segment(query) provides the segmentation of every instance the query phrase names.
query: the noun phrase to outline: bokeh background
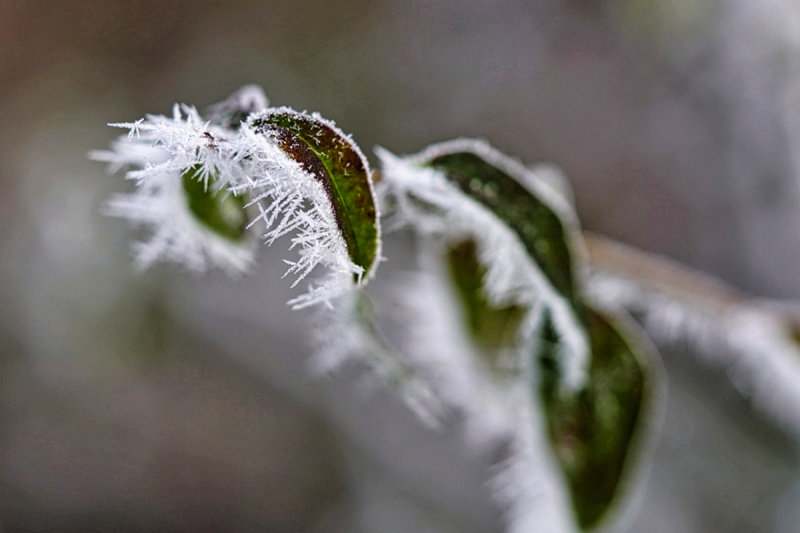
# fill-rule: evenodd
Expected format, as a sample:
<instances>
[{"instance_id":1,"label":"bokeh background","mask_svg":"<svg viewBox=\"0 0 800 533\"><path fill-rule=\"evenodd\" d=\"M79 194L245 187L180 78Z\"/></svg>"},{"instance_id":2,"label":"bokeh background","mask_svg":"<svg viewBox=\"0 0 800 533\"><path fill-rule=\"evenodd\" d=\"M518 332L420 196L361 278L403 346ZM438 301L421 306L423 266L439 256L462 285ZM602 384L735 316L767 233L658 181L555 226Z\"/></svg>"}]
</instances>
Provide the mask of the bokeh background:
<instances>
[{"instance_id":1,"label":"bokeh background","mask_svg":"<svg viewBox=\"0 0 800 533\"><path fill-rule=\"evenodd\" d=\"M289 297L279 253L263 252L258 269L246 278L198 277L166 265L140 275L131 267L129 227L99 214L105 197L128 186L85 157L89 149L104 148L119 133L104 124L169 111L174 101L209 105L246 83L263 84L273 104L317 111L334 120L368 152L376 144L404 154L456 136L478 136L527 162L550 160L564 169L573 184L577 209L586 228L705 270L756 296L800 299L800 158L800 6L793 0L719 0L355 1L76 1L1 0L0 5L0 531L70 531L471 532L500 531L502 514L485 482L488 459L472 455L458 429L430 432L381 388L369 388L357 368L334 378L315 378L309 370L309 321L283 304ZM663 429L648 478L637 491L640 503L619 532L800 532L800 464L797 447L781 429L760 418L731 388L723 369L706 367L684 349L663 354L670 388ZM388 268L403 261L386 250Z\"/></svg>"}]
</instances>

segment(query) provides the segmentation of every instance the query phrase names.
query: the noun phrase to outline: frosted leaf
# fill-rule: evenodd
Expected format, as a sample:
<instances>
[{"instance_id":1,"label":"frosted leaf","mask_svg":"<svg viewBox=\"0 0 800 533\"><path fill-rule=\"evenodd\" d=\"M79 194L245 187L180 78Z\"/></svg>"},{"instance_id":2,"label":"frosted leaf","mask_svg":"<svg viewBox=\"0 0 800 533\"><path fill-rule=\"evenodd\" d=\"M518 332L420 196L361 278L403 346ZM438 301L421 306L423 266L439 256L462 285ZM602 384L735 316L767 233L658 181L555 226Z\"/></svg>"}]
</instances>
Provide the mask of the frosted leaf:
<instances>
[{"instance_id":1,"label":"frosted leaf","mask_svg":"<svg viewBox=\"0 0 800 533\"><path fill-rule=\"evenodd\" d=\"M545 432L562 473L575 518L582 528L592 528L609 517L618 505L634 469L638 442L651 433L651 409L657 390L649 352L605 313L597 312L584 292L583 244L563 179L548 165L529 169L480 141L459 140L430 147L418 155L400 159L382 150L380 154L384 167L384 192L390 205L396 206L398 223L410 225L437 244L449 264L448 280L460 305L449 311L463 320L462 331L473 343L457 345L448 339L450 364L442 382L456 384L459 372L463 373L462 386L454 386L449 396L459 405L479 404L481 408L468 408L467 422L481 434L503 422L505 416L491 417L489 406L499 401L504 413L528 410L535 415L523 427L540 437L540 423L547 428ZM509 395L520 386L532 397ZM513 485L526 485L520 476ZM523 517L513 523L530 524ZM435 345L436 332L428 340ZM524 442L517 434L513 442ZM462 354L457 362L453 351ZM540 488L552 491L545 482ZM486 389L487 398L477 394ZM409 348L410 354L423 347Z\"/></svg>"},{"instance_id":2,"label":"frosted leaf","mask_svg":"<svg viewBox=\"0 0 800 533\"><path fill-rule=\"evenodd\" d=\"M176 104L171 117L151 114L134 122L110 124L130 131L112 143L112 150L93 152L90 157L108 163L111 172L126 168L126 178L136 182L135 192L113 196L107 212L148 228L150 236L135 246L136 261L145 268L158 260L175 261L199 271L215 265L231 273L244 272L252 262L254 249L245 231L256 224L268 245L285 236L298 257L286 262L295 287L321 264L328 273L289 303L295 308L325 302L355 288L369 278L379 257L380 235L369 167L365 157L351 139L322 117L282 108L265 108L268 102L261 88L247 85L222 102L212 106L204 119L194 107ZM250 212L255 217L245 224Z\"/></svg>"},{"instance_id":3,"label":"frosted leaf","mask_svg":"<svg viewBox=\"0 0 800 533\"><path fill-rule=\"evenodd\" d=\"M649 451L647 441L658 418L660 377L654 351L644 337L638 334L630 320L624 321L619 312L613 314L586 306L585 321L590 339L591 357L587 383L580 391L571 391L562 387L557 349L558 337L546 315L541 340L535 354L539 377L537 391L543 404L547 429L555 455L566 479L578 524L585 530L595 529L609 518L633 492L633 482L639 478L634 475L644 452Z\"/></svg>"},{"instance_id":4,"label":"frosted leaf","mask_svg":"<svg viewBox=\"0 0 800 533\"><path fill-rule=\"evenodd\" d=\"M572 387L578 387L584 380L588 349L587 338L575 313L576 289L570 249L579 249L576 240L577 222L564 198L547 183L538 179L530 170L480 141L459 140L433 146L416 155L400 159L382 148L377 151L382 163L386 194L396 206L398 223L411 225L422 232L451 243L473 240L477 247L479 260L487 269L484 282L489 301L498 306L519 305L531 311L519 327L530 335L535 331L539 313L545 308L550 309L562 338L562 357L565 361L566 382ZM430 166L437 160L441 167L451 166L441 159L454 154L469 154L496 170L485 182L474 174ZM522 206L514 203L506 210L509 196L525 196ZM551 246L554 253L539 253L545 246Z\"/></svg>"},{"instance_id":5,"label":"frosted leaf","mask_svg":"<svg viewBox=\"0 0 800 533\"><path fill-rule=\"evenodd\" d=\"M310 286L309 292L289 302L296 307L302 307L337 297L369 279L380 256L380 230L372 183L372 175L367 161L355 143L332 123L315 114L300 113L288 108L274 108L252 115L243 127L244 156L261 169L248 183L235 187L234 191L247 190L253 197L253 204L258 205L258 213L252 224L263 224L264 236L268 243L291 233L291 248L297 248L300 258L289 263L289 273L295 275L295 285L320 264L330 272L320 284Z\"/></svg>"}]
</instances>

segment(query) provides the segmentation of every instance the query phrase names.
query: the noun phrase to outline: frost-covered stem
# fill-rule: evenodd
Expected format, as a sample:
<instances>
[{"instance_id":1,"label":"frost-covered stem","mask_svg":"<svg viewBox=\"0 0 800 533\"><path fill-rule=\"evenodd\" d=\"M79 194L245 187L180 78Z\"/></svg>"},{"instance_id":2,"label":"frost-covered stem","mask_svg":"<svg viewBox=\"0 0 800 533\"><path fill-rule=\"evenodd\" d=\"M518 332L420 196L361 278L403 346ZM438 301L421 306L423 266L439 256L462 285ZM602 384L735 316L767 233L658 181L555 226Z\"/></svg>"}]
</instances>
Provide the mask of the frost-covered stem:
<instances>
[{"instance_id":1,"label":"frost-covered stem","mask_svg":"<svg viewBox=\"0 0 800 533\"><path fill-rule=\"evenodd\" d=\"M726 285L720 281L667 260L593 235L585 235L587 253L590 266L589 289L600 300L624 307L637 316L653 339L660 344L688 343L693 353L706 362L725 370L738 390L752 399L754 405L800 439L800 307L797 303L772 301L750 297Z\"/></svg>"},{"instance_id":2,"label":"frost-covered stem","mask_svg":"<svg viewBox=\"0 0 800 533\"><path fill-rule=\"evenodd\" d=\"M430 387L392 346L378 326L375 305L370 294L362 288L345 295L337 300L335 314L326 313L325 318L326 325L319 332L320 347L315 362L318 371L327 372L334 370L352 357L362 357L385 385L395 392L420 419L432 427L438 427L444 417L443 402L435 390ZM336 342L330 342L330 338L336 338Z\"/></svg>"},{"instance_id":3,"label":"frost-covered stem","mask_svg":"<svg viewBox=\"0 0 800 533\"><path fill-rule=\"evenodd\" d=\"M636 249L613 240L584 231L583 236L591 269L626 278L645 288L656 291L710 315L723 316L743 309L756 310L774 315L790 326L800 328L800 304L780 303L752 297L709 275L687 267L665 257Z\"/></svg>"},{"instance_id":4,"label":"frost-covered stem","mask_svg":"<svg viewBox=\"0 0 800 533\"><path fill-rule=\"evenodd\" d=\"M779 304L753 298L737 290L714 277L680 264L663 256L639 250L602 236L584 231L582 235L590 268L626 277L642 285L668 294L689 304L703 309L708 312L721 312L738 306L757 307L781 314L786 321L800 330L800 301L796 304ZM372 174L376 184L382 181L382 176L379 170Z\"/></svg>"}]
</instances>

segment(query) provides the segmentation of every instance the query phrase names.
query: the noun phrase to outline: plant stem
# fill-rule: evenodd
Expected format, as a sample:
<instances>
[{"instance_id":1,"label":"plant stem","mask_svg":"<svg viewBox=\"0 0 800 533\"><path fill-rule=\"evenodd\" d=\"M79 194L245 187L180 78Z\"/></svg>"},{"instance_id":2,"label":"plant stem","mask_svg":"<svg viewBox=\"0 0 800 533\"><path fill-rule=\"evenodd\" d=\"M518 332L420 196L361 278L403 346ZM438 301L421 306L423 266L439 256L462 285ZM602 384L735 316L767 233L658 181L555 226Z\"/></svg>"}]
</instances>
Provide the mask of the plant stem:
<instances>
[{"instance_id":1,"label":"plant stem","mask_svg":"<svg viewBox=\"0 0 800 533\"><path fill-rule=\"evenodd\" d=\"M713 316L723 316L743 309L756 310L770 315L785 324L795 336L800 336L800 302L784 302L753 297L707 274L690 268L662 256L642 251L604 237L588 232L583 232L583 238L588 255L587 259L591 269L626 278L646 289L655 291Z\"/></svg>"}]
</instances>

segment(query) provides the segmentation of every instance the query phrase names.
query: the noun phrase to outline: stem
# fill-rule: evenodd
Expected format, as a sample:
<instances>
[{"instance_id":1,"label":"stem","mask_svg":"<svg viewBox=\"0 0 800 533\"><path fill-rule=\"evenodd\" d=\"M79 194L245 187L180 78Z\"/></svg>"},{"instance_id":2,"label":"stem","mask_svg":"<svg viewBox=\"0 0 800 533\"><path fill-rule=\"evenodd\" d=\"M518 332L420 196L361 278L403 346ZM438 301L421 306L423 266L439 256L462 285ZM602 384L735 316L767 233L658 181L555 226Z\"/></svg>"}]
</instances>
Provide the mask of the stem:
<instances>
[{"instance_id":1,"label":"stem","mask_svg":"<svg viewBox=\"0 0 800 533\"><path fill-rule=\"evenodd\" d=\"M800 303L774 301L752 297L709 275L679 264L667 258L639 250L591 233L583 232L583 238L588 254L588 262L592 269L624 277L647 289L654 290L667 296L713 316L723 316L746 308L766 313L783 322L795 333L800 333Z\"/></svg>"}]
</instances>

